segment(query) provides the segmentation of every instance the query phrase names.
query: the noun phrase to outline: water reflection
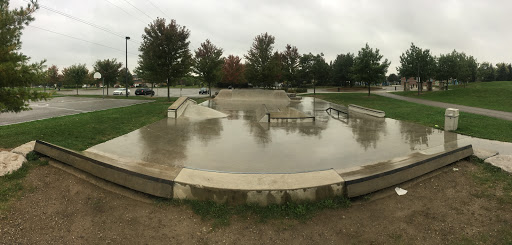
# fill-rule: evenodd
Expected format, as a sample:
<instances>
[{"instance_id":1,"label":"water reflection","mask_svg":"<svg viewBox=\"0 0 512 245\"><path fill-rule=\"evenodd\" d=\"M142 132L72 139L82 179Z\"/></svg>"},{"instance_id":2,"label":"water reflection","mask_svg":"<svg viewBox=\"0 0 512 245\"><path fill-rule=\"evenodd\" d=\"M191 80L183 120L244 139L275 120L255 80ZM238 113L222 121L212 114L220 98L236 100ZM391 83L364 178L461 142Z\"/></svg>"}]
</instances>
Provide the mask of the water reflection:
<instances>
[{"instance_id":1,"label":"water reflection","mask_svg":"<svg viewBox=\"0 0 512 245\"><path fill-rule=\"evenodd\" d=\"M210 102L211 107L227 114L228 118L198 120L184 117L176 119L165 119L105 143L92 147L97 151L112 155L117 155L130 160L150 162L159 164L230 172L269 173L283 173L345 168L383 161L407 155L428 148L441 148L448 143L457 141L457 135L422 126L390 119L379 118L353 113L341 120L336 120L324 111L330 107L330 103L316 99L315 106L312 99L305 98L300 102L294 102L289 105L309 115L316 114L317 120L313 122L288 122L284 121L259 123L257 119L256 108L261 108L261 104L218 104Z\"/></svg>"},{"instance_id":2,"label":"water reflection","mask_svg":"<svg viewBox=\"0 0 512 245\"><path fill-rule=\"evenodd\" d=\"M403 140L409 144L410 150L418 150L418 146L426 145L428 148L429 144L429 137L433 132L434 128L420 126L416 124L411 123L407 122L399 121L400 131Z\"/></svg>"},{"instance_id":3,"label":"water reflection","mask_svg":"<svg viewBox=\"0 0 512 245\"><path fill-rule=\"evenodd\" d=\"M377 143L381 136L385 136L387 133L386 122L385 118L378 118L362 114L356 113L349 113L348 125L351 127L354 139L366 150L370 147L375 148L377 147Z\"/></svg>"}]
</instances>

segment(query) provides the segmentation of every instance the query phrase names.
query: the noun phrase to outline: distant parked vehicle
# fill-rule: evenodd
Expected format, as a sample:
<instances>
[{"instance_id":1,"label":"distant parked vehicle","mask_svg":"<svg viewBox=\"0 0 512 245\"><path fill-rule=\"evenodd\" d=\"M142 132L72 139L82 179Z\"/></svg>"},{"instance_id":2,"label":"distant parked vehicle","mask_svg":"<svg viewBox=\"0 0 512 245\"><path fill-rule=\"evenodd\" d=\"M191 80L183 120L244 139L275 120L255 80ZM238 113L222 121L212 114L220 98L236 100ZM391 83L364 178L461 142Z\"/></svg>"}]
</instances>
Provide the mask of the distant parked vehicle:
<instances>
[{"instance_id":1,"label":"distant parked vehicle","mask_svg":"<svg viewBox=\"0 0 512 245\"><path fill-rule=\"evenodd\" d=\"M155 95L155 93L152 89L148 88L138 88L137 90L136 88L135 95L151 95L151 96Z\"/></svg>"},{"instance_id":2,"label":"distant parked vehicle","mask_svg":"<svg viewBox=\"0 0 512 245\"><path fill-rule=\"evenodd\" d=\"M116 89L113 93L113 95L123 95L127 94L129 95L131 91L128 89L126 93L126 88L118 88L120 89Z\"/></svg>"},{"instance_id":3,"label":"distant parked vehicle","mask_svg":"<svg viewBox=\"0 0 512 245\"><path fill-rule=\"evenodd\" d=\"M199 90L199 94L208 94L208 90L206 88L202 88Z\"/></svg>"}]
</instances>

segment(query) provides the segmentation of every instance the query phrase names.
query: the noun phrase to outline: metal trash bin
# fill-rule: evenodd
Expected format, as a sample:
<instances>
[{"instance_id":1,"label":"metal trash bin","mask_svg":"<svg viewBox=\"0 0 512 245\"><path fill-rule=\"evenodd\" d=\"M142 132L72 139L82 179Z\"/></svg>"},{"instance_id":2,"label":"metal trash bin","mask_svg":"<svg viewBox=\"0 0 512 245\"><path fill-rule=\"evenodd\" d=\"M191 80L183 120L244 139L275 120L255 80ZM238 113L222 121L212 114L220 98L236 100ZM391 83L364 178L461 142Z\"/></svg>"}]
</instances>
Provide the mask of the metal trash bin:
<instances>
[{"instance_id":1,"label":"metal trash bin","mask_svg":"<svg viewBox=\"0 0 512 245\"><path fill-rule=\"evenodd\" d=\"M447 131L452 131L457 130L458 126L459 109L451 108L447 108L445 112L445 121L444 130Z\"/></svg>"}]
</instances>

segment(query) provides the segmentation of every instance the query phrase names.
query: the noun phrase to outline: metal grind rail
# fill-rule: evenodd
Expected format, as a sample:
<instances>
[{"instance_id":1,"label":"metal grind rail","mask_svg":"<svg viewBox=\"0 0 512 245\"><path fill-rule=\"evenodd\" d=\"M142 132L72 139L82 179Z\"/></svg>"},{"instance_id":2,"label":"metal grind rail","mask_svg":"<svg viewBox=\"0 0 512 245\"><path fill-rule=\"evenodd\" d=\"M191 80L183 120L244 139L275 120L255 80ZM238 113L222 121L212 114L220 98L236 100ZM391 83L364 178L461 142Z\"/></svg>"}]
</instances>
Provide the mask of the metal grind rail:
<instances>
[{"instance_id":1,"label":"metal grind rail","mask_svg":"<svg viewBox=\"0 0 512 245\"><path fill-rule=\"evenodd\" d=\"M325 110L329 115L332 115L332 110L335 110L337 113L339 119L340 112L346 115L348 115L348 110L344 110L339 108L336 108L330 107Z\"/></svg>"}]
</instances>

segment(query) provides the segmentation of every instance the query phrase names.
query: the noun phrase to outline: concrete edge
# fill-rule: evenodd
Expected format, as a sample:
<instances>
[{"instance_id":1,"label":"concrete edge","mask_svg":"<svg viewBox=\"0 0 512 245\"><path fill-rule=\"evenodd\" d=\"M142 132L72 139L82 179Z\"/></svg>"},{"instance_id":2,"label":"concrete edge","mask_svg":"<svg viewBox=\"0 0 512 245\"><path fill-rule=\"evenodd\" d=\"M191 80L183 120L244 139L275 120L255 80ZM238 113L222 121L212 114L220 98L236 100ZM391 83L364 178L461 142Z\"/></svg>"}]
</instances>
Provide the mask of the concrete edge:
<instances>
[{"instance_id":1,"label":"concrete edge","mask_svg":"<svg viewBox=\"0 0 512 245\"><path fill-rule=\"evenodd\" d=\"M247 174L231 173L213 172L184 168L180 173L175 180L174 191L174 198L180 199L201 200L212 200L219 203L240 204L257 204L263 206L271 204L282 204L288 201L300 202L309 201L316 201L343 195L344 180L333 170L327 170L301 173L279 174Z\"/></svg>"},{"instance_id":2,"label":"concrete edge","mask_svg":"<svg viewBox=\"0 0 512 245\"><path fill-rule=\"evenodd\" d=\"M385 112L380 110L376 110L374 109L368 108L353 104L351 104L348 106L348 110L369 115L372 116L381 118L385 117Z\"/></svg>"},{"instance_id":3,"label":"concrete edge","mask_svg":"<svg viewBox=\"0 0 512 245\"><path fill-rule=\"evenodd\" d=\"M381 164L384 170L383 171L375 170L370 173L365 173L365 168L347 173L340 173L340 176L345 179L346 193L347 197L353 197L363 195L401 183L415 178L445 166L452 163L468 157L474 153L471 145L467 145L453 150L437 154L430 156L426 156L421 159L411 160L410 159L395 166L396 163L387 163Z\"/></svg>"},{"instance_id":4,"label":"concrete edge","mask_svg":"<svg viewBox=\"0 0 512 245\"><path fill-rule=\"evenodd\" d=\"M256 204L264 206L271 204L282 204L289 201L299 202L310 201L317 201L338 196L354 197L366 194L392 186L415 178L467 157L474 153L471 145L433 155L427 155L422 158L408 159L409 162L389 163L390 166L384 166L385 171L379 171L377 167L368 173L363 172L365 165L359 170L341 173L332 169L301 173L279 174L247 174L218 172L181 168L173 174L170 170L153 175L144 173L121 167L109 161L96 159L77 152L45 142L37 140L34 151L100 178L131 189L155 196L169 198L196 200L211 200L219 203L238 204Z\"/></svg>"},{"instance_id":5,"label":"concrete edge","mask_svg":"<svg viewBox=\"0 0 512 245\"><path fill-rule=\"evenodd\" d=\"M71 166L98 177L126 187L138 191L156 196L169 198L173 196L172 189L174 182L174 178L171 177L166 179L145 174L117 166L85 156L77 152L42 141L36 140L34 151Z\"/></svg>"}]
</instances>

